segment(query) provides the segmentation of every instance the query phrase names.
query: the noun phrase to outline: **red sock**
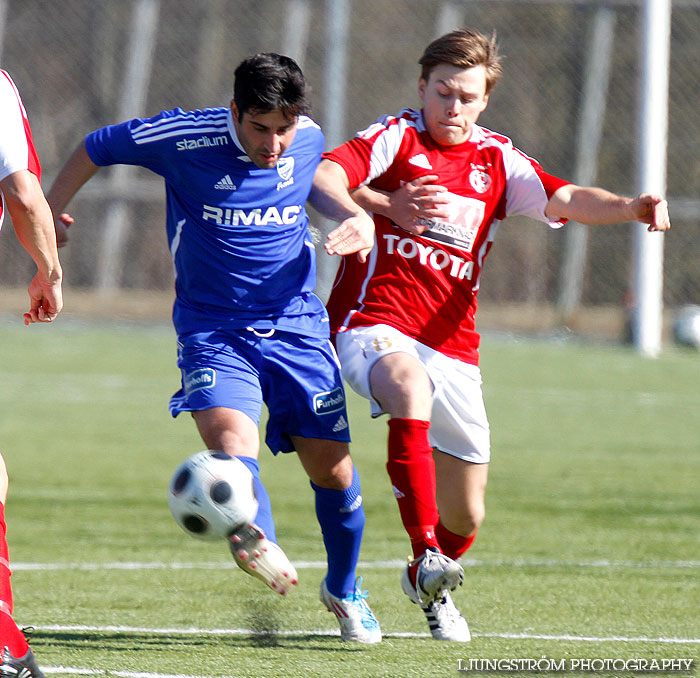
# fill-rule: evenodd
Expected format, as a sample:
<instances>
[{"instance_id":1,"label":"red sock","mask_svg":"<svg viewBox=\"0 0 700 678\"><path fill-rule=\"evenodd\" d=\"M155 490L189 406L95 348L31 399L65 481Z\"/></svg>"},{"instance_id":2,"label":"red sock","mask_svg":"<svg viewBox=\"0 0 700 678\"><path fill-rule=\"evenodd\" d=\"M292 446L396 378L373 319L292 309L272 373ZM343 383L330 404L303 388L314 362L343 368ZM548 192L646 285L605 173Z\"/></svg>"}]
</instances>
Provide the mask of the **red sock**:
<instances>
[{"instance_id":1,"label":"red sock","mask_svg":"<svg viewBox=\"0 0 700 678\"><path fill-rule=\"evenodd\" d=\"M428 439L429 422L414 419L392 418L389 422L388 455L387 470L393 486L403 524L411 540L414 558L423 554L427 548L432 547L439 550L438 541L435 535L435 527L439 519L435 496L436 487L435 470L431 446Z\"/></svg>"},{"instance_id":2,"label":"red sock","mask_svg":"<svg viewBox=\"0 0 700 678\"><path fill-rule=\"evenodd\" d=\"M15 658L20 658L25 656L29 648L25 637L9 614L0 611L0 653L5 646Z\"/></svg>"},{"instance_id":3,"label":"red sock","mask_svg":"<svg viewBox=\"0 0 700 678\"><path fill-rule=\"evenodd\" d=\"M454 533L443 526L441 522L436 525L436 536L443 553L448 557L454 560L458 559L461 555L469 549L474 541L477 533L476 528L472 534L466 537Z\"/></svg>"},{"instance_id":4,"label":"red sock","mask_svg":"<svg viewBox=\"0 0 700 678\"><path fill-rule=\"evenodd\" d=\"M12 592L10 582L11 572L9 562L8 548L6 538L6 527L4 515L4 506L0 501L0 653L6 645L14 657L19 658L23 657L29 648L24 636L18 628L11 616L13 607Z\"/></svg>"},{"instance_id":5,"label":"red sock","mask_svg":"<svg viewBox=\"0 0 700 678\"><path fill-rule=\"evenodd\" d=\"M11 615L13 610L13 601L10 580L11 572L9 560L9 552L6 537L5 508L1 501L0 503L0 610Z\"/></svg>"}]
</instances>

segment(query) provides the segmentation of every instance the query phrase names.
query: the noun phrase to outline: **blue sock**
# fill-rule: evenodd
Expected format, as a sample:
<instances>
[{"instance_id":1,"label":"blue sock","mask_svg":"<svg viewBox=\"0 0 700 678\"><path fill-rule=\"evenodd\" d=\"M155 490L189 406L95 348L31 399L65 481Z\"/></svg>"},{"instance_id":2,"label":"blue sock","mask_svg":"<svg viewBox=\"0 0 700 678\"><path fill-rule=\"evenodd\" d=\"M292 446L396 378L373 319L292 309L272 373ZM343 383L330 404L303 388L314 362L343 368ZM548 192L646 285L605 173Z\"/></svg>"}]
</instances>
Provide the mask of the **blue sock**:
<instances>
[{"instance_id":1,"label":"blue sock","mask_svg":"<svg viewBox=\"0 0 700 678\"><path fill-rule=\"evenodd\" d=\"M238 458L250 471L253 476L255 493L259 504L258 511L254 521L256 525L262 529L268 540L277 543L276 534L269 496L260 478L260 470L258 460L254 458L246 456L238 456Z\"/></svg>"},{"instance_id":2,"label":"blue sock","mask_svg":"<svg viewBox=\"0 0 700 678\"><path fill-rule=\"evenodd\" d=\"M344 490L337 490L318 487L311 481L311 485L315 493L317 518L322 530L324 542L327 551L328 571L326 582L328 590L334 595L342 598L355 589L355 570L359 555L365 519L362 501L359 476L356 469L353 469L353 480L350 487Z\"/></svg>"}]
</instances>

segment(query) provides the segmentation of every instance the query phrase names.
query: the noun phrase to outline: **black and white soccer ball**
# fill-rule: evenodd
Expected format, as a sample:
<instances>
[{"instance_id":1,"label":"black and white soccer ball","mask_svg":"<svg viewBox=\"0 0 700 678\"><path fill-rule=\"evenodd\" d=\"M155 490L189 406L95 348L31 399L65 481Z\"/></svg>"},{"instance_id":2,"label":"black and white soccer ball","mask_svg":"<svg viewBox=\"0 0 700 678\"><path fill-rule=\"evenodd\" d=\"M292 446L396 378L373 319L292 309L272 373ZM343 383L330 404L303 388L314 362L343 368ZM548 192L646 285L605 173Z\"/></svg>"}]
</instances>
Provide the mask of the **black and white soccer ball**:
<instances>
[{"instance_id":1,"label":"black and white soccer ball","mask_svg":"<svg viewBox=\"0 0 700 678\"><path fill-rule=\"evenodd\" d=\"M253 476L247 467L238 459L220 451L206 450L190 456L175 470L170 483L168 497L170 510L178 525L190 536L205 540L212 540L229 537L243 526L253 521L258 509L258 503L254 489Z\"/></svg>"},{"instance_id":2,"label":"black and white soccer ball","mask_svg":"<svg viewBox=\"0 0 700 678\"><path fill-rule=\"evenodd\" d=\"M688 305L679 309L675 317L673 331L675 340L678 344L694 348L700 350L700 305Z\"/></svg>"}]
</instances>

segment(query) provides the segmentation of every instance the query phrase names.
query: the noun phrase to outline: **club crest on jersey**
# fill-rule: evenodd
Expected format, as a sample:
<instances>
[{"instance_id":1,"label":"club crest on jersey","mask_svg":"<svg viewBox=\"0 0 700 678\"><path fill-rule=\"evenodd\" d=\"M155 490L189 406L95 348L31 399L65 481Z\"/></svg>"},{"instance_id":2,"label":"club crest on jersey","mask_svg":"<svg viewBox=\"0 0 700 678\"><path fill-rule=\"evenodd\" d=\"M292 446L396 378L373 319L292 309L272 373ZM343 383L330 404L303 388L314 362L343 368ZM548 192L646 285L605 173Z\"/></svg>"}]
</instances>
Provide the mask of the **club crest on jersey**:
<instances>
[{"instance_id":1,"label":"club crest on jersey","mask_svg":"<svg viewBox=\"0 0 700 678\"><path fill-rule=\"evenodd\" d=\"M325 415L342 410L345 406L345 401L344 392L342 386L331 391L323 392L314 395L313 400L314 410L317 415Z\"/></svg>"},{"instance_id":2,"label":"club crest on jersey","mask_svg":"<svg viewBox=\"0 0 700 678\"><path fill-rule=\"evenodd\" d=\"M294 183L293 171L295 162L293 157L281 157L277 164L277 172L283 181L279 182L276 187L278 191Z\"/></svg>"},{"instance_id":3,"label":"club crest on jersey","mask_svg":"<svg viewBox=\"0 0 700 678\"><path fill-rule=\"evenodd\" d=\"M484 193L488 191L491 185L491 178L484 168L472 166L473 168L469 176L469 180L472 187L477 193Z\"/></svg>"}]
</instances>

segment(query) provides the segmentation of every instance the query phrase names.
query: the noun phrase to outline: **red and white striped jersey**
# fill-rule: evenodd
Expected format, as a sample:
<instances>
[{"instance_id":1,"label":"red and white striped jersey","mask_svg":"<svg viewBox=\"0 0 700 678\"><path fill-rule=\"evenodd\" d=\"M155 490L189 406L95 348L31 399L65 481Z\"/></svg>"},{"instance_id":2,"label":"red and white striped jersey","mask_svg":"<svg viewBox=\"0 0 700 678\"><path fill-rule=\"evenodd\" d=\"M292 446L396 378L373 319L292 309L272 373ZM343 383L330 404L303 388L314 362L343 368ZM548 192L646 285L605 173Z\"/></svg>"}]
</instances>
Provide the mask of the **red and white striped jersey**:
<instances>
[{"instance_id":1,"label":"red and white striped jersey","mask_svg":"<svg viewBox=\"0 0 700 678\"><path fill-rule=\"evenodd\" d=\"M507 137L475 125L468 142L453 146L442 146L433 141L425 128L420 110L405 109L396 116L384 116L354 138L323 156L343 166L352 188L367 184L384 191L394 191L404 183L428 175L438 175L435 183L448 189L450 217L445 220L430 220L429 229L419 236L408 233L381 215L374 215L376 234L374 247L366 263L361 265L355 254L343 257L328 304L332 332L363 325L388 324L428 346L449 356L478 365L479 336L475 329L476 298L483 264L492 244L499 224L506 216L525 215L557 227L563 225L563 220L550 220L544 213L549 197L566 182L546 173L537 162L516 149Z\"/></svg>"},{"instance_id":2,"label":"red and white striped jersey","mask_svg":"<svg viewBox=\"0 0 700 678\"><path fill-rule=\"evenodd\" d=\"M8 73L0 69L0 180L20 170L30 170L40 181L41 171L39 160L35 149L27 116L19 92ZM0 228L2 224L4 213L4 195L0 207Z\"/></svg>"}]
</instances>

